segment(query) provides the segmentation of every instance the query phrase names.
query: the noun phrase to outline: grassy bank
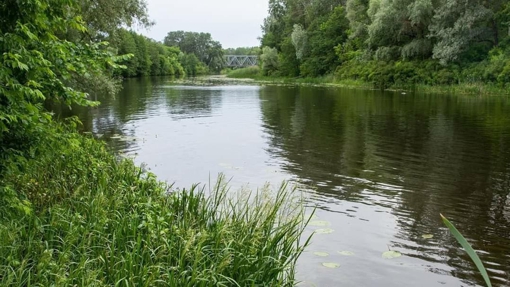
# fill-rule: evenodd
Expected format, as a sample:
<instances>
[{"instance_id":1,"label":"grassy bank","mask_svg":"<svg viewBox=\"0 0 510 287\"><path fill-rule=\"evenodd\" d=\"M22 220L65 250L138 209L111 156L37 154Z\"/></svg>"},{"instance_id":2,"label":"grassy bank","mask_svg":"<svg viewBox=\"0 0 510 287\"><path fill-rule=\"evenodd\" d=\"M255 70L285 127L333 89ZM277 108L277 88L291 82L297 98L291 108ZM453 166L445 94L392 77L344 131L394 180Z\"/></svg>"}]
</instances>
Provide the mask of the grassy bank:
<instances>
[{"instance_id":1,"label":"grassy bank","mask_svg":"<svg viewBox=\"0 0 510 287\"><path fill-rule=\"evenodd\" d=\"M421 80L415 75L415 71L410 72L410 75L405 76L398 72L387 72L369 73L372 69L366 70L366 73L358 72L351 74L339 69L337 73L319 77L297 77L263 76L259 73L255 73L253 67L248 68L238 69L227 73L227 78L238 79L251 79L258 83L265 84L292 84L309 85L330 86L360 89L369 89L395 91L408 91L422 93L449 94L478 95L506 95L510 94L510 89L505 85L474 80L462 80L454 77L447 80L438 77L434 80L434 74L427 75L428 80ZM437 74L446 75L445 71L439 71ZM448 83L439 83L444 80Z\"/></svg>"},{"instance_id":2,"label":"grassy bank","mask_svg":"<svg viewBox=\"0 0 510 287\"><path fill-rule=\"evenodd\" d=\"M294 286L294 266L305 242L299 242L303 229L303 210L292 191L283 185L278 191L262 190L253 194L245 191L233 197L222 178L208 194L195 186L188 190L177 190L157 180L154 175L144 172L130 160L118 158L110 153L102 143L60 127L44 129L40 142L32 148L30 158L13 155L3 161L0 185L0 281L4 286Z\"/></svg>"}]
</instances>

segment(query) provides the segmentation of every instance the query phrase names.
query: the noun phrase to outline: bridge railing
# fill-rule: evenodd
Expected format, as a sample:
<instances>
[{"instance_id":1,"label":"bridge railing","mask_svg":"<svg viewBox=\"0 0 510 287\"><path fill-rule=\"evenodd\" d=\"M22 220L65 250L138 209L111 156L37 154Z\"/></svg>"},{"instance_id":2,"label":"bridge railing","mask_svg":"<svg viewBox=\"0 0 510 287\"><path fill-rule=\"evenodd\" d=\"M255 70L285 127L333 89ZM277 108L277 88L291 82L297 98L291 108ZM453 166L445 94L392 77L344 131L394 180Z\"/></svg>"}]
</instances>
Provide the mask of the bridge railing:
<instances>
[{"instance_id":1,"label":"bridge railing","mask_svg":"<svg viewBox=\"0 0 510 287\"><path fill-rule=\"evenodd\" d=\"M241 67L254 66L258 65L258 56L250 55L225 55L225 62L227 67Z\"/></svg>"}]
</instances>

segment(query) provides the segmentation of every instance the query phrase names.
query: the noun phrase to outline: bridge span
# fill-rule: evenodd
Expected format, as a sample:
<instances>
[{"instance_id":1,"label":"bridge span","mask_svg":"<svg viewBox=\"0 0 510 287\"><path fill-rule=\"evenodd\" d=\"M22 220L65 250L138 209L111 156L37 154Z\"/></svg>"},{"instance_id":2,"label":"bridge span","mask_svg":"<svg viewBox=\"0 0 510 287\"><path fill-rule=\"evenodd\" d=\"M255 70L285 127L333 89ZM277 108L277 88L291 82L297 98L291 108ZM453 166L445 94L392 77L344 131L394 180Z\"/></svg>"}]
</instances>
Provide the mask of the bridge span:
<instances>
[{"instance_id":1,"label":"bridge span","mask_svg":"<svg viewBox=\"0 0 510 287\"><path fill-rule=\"evenodd\" d=\"M254 66L258 65L258 56L254 55L225 55L225 62L227 67L233 67L237 68L242 67Z\"/></svg>"}]
</instances>

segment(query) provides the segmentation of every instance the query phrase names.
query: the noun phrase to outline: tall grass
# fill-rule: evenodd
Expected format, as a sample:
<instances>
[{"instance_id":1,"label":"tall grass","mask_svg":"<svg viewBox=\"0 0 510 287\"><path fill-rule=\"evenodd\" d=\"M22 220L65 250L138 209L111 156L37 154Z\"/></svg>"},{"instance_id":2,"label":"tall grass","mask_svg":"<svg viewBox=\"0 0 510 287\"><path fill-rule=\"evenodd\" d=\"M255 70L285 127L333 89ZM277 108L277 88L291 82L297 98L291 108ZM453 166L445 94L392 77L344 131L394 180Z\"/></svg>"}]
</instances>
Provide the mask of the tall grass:
<instances>
[{"instance_id":1,"label":"tall grass","mask_svg":"<svg viewBox=\"0 0 510 287\"><path fill-rule=\"evenodd\" d=\"M302 205L294 190L282 185L276 192L266 188L256 191L231 192L222 176L212 190L207 191L194 186L188 190L178 190L158 181L154 175L144 173L129 160L119 160L109 153L103 145L91 139L71 134L62 134L44 143L31 159L13 161L1 180L2 188L16 191L19 196L30 201L32 213L11 207L0 212L0 281L3 286L291 286L295 285L294 266L307 241L300 242L305 223Z\"/></svg>"},{"instance_id":2,"label":"tall grass","mask_svg":"<svg viewBox=\"0 0 510 287\"><path fill-rule=\"evenodd\" d=\"M485 282L487 287L492 287L490 279L486 269L485 268L483 263L479 257L476 252L466 239L448 219L441 214L442 221L445 225L450 231L455 238L464 249L471 259L476 266L483 278Z\"/></svg>"},{"instance_id":3,"label":"tall grass","mask_svg":"<svg viewBox=\"0 0 510 287\"><path fill-rule=\"evenodd\" d=\"M260 74L260 68L257 66L251 66L249 67L241 68L232 70L227 73L228 78L255 78L259 76Z\"/></svg>"}]
</instances>

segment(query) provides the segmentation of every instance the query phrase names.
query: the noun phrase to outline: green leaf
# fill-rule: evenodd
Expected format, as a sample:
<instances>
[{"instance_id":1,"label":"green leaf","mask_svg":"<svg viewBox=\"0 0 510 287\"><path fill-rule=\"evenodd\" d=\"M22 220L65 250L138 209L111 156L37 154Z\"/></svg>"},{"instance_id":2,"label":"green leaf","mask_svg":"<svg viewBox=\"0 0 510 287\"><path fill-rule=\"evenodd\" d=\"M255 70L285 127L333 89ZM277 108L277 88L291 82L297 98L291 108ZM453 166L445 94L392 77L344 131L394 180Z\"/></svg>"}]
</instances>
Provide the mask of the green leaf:
<instances>
[{"instance_id":1,"label":"green leaf","mask_svg":"<svg viewBox=\"0 0 510 287\"><path fill-rule=\"evenodd\" d=\"M314 252L313 254L320 257L325 257L329 256L329 254L325 252Z\"/></svg>"},{"instance_id":2,"label":"green leaf","mask_svg":"<svg viewBox=\"0 0 510 287\"><path fill-rule=\"evenodd\" d=\"M403 255L400 252L396 251L387 251L382 254L382 256L383 258L388 259L392 259L401 257Z\"/></svg>"},{"instance_id":3,"label":"green leaf","mask_svg":"<svg viewBox=\"0 0 510 287\"><path fill-rule=\"evenodd\" d=\"M443 222L453 235L460 244L465 250L475 264L479 271L483 277L487 286L492 287L488 274L481 260L472 247L465 238L447 218L440 214Z\"/></svg>"},{"instance_id":4,"label":"green leaf","mask_svg":"<svg viewBox=\"0 0 510 287\"><path fill-rule=\"evenodd\" d=\"M323 266L329 268L338 268L341 266L337 263L322 263Z\"/></svg>"},{"instance_id":5,"label":"green leaf","mask_svg":"<svg viewBox=\"0 0 510 287\"><path fill-rule=\"evenodd\" d=\"M339 251L337 252L341 255L347 256L351 256L356 255L352 252L348 251Z\"/></svg>"},{"instance_id":6,"label":"green leaf","mask_svg":"<svg viewBox=\"0 0 510 287\"><path fill-rule=\"evenodd\" d=\"M421 238L426 239L431 239L435 236L431 234L425 234L421 236L423 237Z\"/></svg>"},{"instance_id":7,"label":"green leaf","mask_svg":"<svg viewBox=\"0 0 510 287\"><path fill-rule=\"evenodd\" d=\"M329 228L325 228L323 229L318 229L314 231L315 233L320 234L330 234L334 232L334 230Z\"/></svg>"},{"instance_id":8,"label":"green leaf","mask_svg":"<svg viewBox=\"0 0 510 287\"><path fill-rule=\"evenodd\" d=\"M317 221L312 221L307 225L312 226L316 226L321 227L326 226L330 226L330 222L326 221L316 220Z\"/></svg>"}]
</instances>

